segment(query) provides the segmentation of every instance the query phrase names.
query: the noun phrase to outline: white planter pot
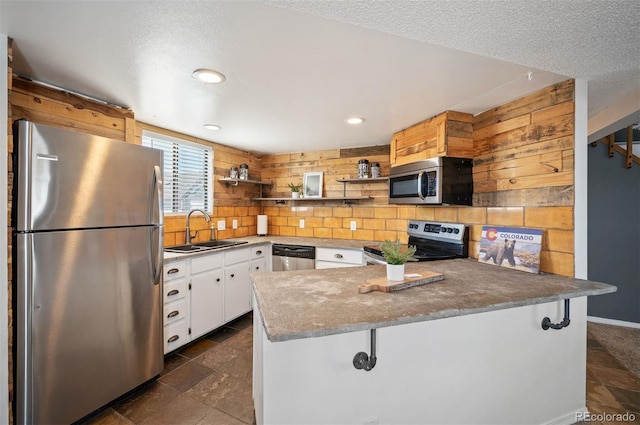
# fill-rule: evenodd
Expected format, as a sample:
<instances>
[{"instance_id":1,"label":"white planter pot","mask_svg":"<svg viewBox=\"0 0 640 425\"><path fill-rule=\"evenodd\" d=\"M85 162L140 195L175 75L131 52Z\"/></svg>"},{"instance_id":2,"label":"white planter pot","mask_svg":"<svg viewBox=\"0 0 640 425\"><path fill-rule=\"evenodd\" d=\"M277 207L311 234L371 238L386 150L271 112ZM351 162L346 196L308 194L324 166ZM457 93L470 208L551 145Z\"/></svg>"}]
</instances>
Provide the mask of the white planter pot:
<instances>
[{"instance_id":1,"label":"white planter pot","mask_svg":"<svg viewBox=\"0 0 640 425\"><path fill-rule=\"evenodd\" d=\"M386 268L387 274L387 279L391 281L400 281L404 280L404 274L405 266L404 264L400 265L397 265L387 264Z\"/></svg>"},{"instance_id":2,"label":"white planter pot","mask_svg":"<svg viewBox=\"0 0 640 425\"><path fill-rule=\"evenodd\" d=\"M292 198L299 198L300 193L298 192L292 192Z\"/></svg>"}]
</instances>

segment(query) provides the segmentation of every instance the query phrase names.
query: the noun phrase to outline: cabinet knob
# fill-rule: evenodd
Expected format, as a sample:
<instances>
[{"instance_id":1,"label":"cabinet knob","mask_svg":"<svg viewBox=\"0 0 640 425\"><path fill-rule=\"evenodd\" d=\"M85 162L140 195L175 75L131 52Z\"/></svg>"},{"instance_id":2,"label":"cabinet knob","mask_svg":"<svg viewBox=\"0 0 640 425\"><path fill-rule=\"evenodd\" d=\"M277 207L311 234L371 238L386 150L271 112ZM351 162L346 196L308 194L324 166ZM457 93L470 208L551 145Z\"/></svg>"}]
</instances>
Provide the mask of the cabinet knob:
<instances>
[{"instance_id":1,"label":"cabinet knob","mask_svg":"<svg viewBox=\"0 0 640 425\"><path fill-rule=\"evenodd\" d=\"M233 274L229 275L233 278L235 275L236 274Z\"/></svg>"},{"instance_id":2,"label":"cabinet knob","mask_svg":"<svg viewBox=\"0 0 640 425\"><path fill-rule=\"evenodd\" d=\"M216 278L216 282L220 282L220 278Z\"/></svg>"},{"instance_id":3,"label":"cabinet knob","mask_svg":"<svg viewBox=\"0 0 640 425\"><path fill-rule=\"evenodd\" d=\"M179 290L175 289L172 290L167 293L167 296L171 296L179 294Z\"/></svg>"},{"instance_id":4,"label":"cabinet knob","mask_svg":"<svg viewBox=\"0 0 640 425\"><path fill-rule=\"evenodd\" d=\"M341 254L334 254L334 257L340 259L344 258L343 257L343 255Z\"/></svg>"},{"instance_id":5,"label":"cabinet knob","mask_svg":"<svg viewBox=\"0 0 640 425\"><path fill-rule=\"evenodd\" d=\"M255 267L257 271L258 270L261 268L258 266Z\"/></svg>"},{"instance_id":6,"label":"cabinet knob","mask_svg":"<svg viewBox=\"0 0 640 425\"><path fill-rule=\"evenodd\" d=\"M262 255L262 250L258 250L257 252L256 250L256 255Z\"/></svg>"}]
</instances>

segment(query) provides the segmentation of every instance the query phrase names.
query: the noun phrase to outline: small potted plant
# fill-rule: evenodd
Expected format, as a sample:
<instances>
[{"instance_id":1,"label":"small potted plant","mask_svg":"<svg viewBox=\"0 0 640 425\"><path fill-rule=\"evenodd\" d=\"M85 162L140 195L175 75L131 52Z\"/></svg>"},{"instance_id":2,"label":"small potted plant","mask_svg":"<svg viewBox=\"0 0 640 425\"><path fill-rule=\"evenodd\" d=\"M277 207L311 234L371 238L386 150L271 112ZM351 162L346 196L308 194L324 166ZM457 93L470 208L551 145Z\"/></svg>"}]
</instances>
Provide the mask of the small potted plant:
<instances>
[{"instance_id":1,"label":"small potted plant","mask_svg":"<svg viewBox=\"0 0 640 425\"><path fill-rule=\"evenodd\" d=\"M288 186L291 190L292 194L292 198L299 198L299 195L302 184L300 184L288 183Z\"/></svg>"},{"instance_id":2,"label":"small potted plant","mask_svg":"<svg viewBox=\"0 0 640 425\"><path fill-rule=\"evenodd\" d=\"M404 247L399 241L393 242L386 240L380 244L380 247L384 257L387 262L387 280L400 281L404 280L404 273L405 263L408 261L418 261L413 256L416 251L416 247L412 246Z\"/></svg>"}]
</instances>

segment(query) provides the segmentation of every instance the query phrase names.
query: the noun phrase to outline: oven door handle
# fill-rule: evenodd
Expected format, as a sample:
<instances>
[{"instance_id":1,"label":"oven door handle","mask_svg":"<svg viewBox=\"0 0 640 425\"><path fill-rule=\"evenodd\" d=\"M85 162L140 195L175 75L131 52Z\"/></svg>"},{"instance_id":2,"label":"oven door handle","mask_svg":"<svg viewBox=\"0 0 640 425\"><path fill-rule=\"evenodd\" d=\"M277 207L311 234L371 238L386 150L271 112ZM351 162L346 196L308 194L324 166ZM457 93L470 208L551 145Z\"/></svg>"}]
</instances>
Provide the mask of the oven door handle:
<instances>
[{"instance_id":1,"label":"oven door handle","mask_svg":"<svg viewBox=\"0 0 640 425\"><path fill-rule=\"evenodd\" d=\"M425 195L424 195L422 190L423 186L422 181L425 176L425 172L424 171L420 171L422 172L419 172L417 180L418 191L418 195L421 200L423 200L425 199Z\"/></svg>"},{"instance_id":2,"label":"oven door handle","mask_svg":"<svg viewBox=\"0 0 640 425\"><path fill-rule=\"evenodd\" d=\"M367 255L365 255L365 260L366 264L386 265L387 263L383 260L378 259Z\"/></svg>"}]
</instances>

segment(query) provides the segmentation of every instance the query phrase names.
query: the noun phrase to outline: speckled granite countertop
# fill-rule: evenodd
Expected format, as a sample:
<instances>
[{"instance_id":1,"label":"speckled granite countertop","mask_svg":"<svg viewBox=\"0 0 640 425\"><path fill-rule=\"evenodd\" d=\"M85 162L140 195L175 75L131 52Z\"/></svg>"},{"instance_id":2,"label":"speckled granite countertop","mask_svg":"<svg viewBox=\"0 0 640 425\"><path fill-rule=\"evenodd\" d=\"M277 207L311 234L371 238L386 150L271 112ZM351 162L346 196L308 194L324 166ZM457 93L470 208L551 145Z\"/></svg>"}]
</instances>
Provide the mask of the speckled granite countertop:
<instances>
[{"instance_id":1,"label":"speckled granite countertop","mask_svg":"<svg viewBox=\"0 0 640 425\"><path fill-rule=\"evenodd\" d=\"M196 256L209 254L220 251L240 248L258 244L271 243L301 245L306 245L318 247L337 248L362 249L366 245L378 244L378 242L367 241L363 240L330 239L326 238L291 237L278 236L247 236L249 237L234 238L229 240L238 241L247 241L249 244L245 244L205 251L182 253L176 253L164 252L164 260L167 261L184 258L191 256Z\"/></svg>"},{"instance_id":2,"label":"speckled granite countertop","mask_svg":"<svg viewBox=\"0 0 640 425\"><path fill-rule=\"evenodd\" d=\"M581 280L548 274L533 274L482 264L472 259L457 259L422 263L407 263L406 272L425 270L444 273L445 280L421 286L388 293L374 292L359 294L356 289L368 279L385 276L385 266L366 266L362 267L263 273L252 273L252 281L259 309L269 341L282 341L350 332L497 310L578 297L604 294L617 291L615 286L597 282Z\"/></svg>"}]
</instances>

